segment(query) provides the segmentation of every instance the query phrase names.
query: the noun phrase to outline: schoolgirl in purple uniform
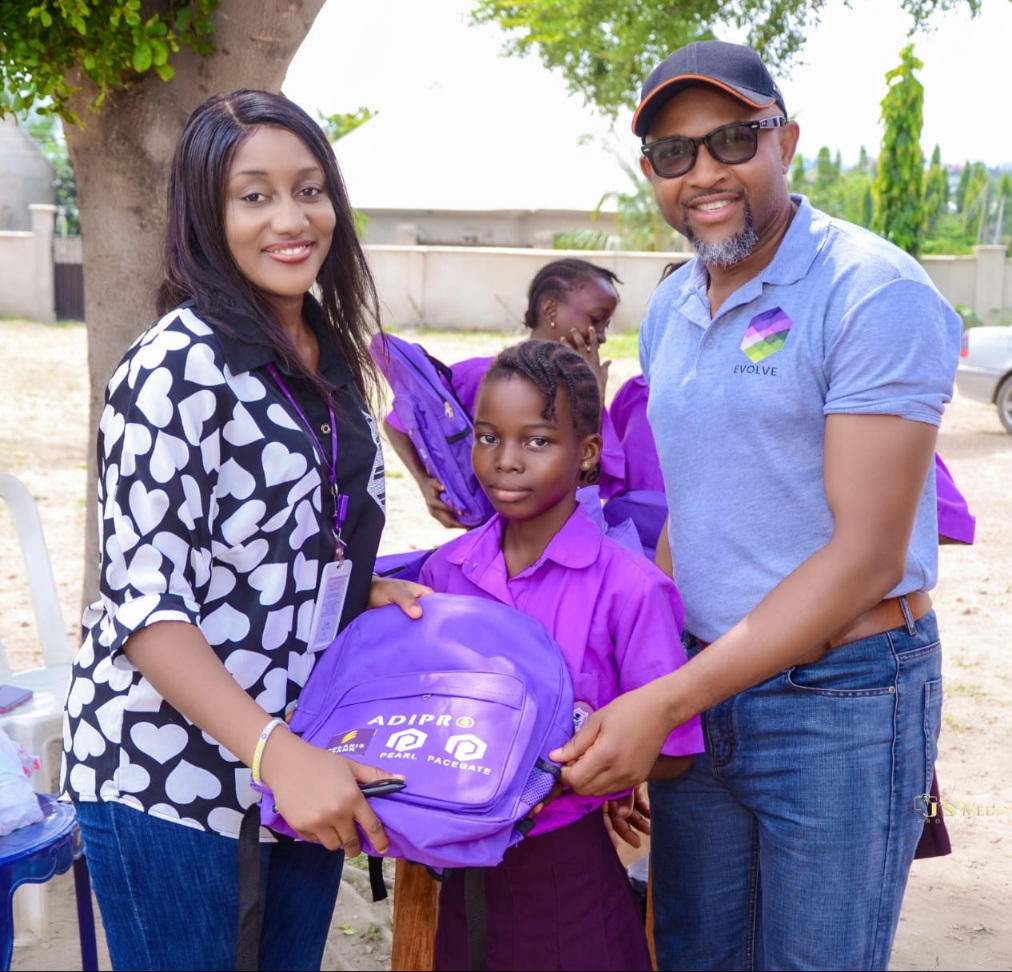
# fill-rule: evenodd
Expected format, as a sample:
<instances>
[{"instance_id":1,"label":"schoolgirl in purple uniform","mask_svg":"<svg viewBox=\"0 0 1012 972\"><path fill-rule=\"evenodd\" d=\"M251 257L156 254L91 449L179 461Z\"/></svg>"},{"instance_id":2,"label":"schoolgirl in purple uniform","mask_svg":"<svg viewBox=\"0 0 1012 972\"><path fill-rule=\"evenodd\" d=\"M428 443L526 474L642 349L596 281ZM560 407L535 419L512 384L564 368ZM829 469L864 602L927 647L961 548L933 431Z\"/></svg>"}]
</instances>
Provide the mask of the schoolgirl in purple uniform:
<instances>
[{"instance_id":1,"label":"schoolgirl in purple uniform","mask_svg":"<svg viewBox=\"0 0 1012 972\"><path fill-rule=\"evenodd\" d=\"M560 342L575 350L588 364L597 378L603 402L610 363L600 359L599 348L607 342L606 331L619 301L616 285L621 282L613 272L576 257L553 261L541 268L530 283L524 321L532 339ZM389 442L417 482L432 516L448 528L460 528L456 513L441 500L442 484L428 473L396 415L392 411L383 422ZM598 467L586 470L598 482L602 501L624 489L626 454L605 410L602 415L603 446ZM450 365L454 393L473 416L479 385L495 357L475 357Z\"/></svg>"},{"instance_id":2,"label":"schoolgirl in purple uniform","mask_svg":"<svg viewBox=\"0 0 1012 972\"><path fill-rule=\"evenodd\" d=\"M440 592L467 594L507 603L539 620L560 644L572 677L578 712L590 712L619 695L685 663L680 636L682 601L672 581L650 563L600 533L574 496L582 473L599 461L600 386L581 356L558 343L531 340L502 351L484 377L477 399L473 468L498 513L484 525L441 546L424 565L420 582ZM486 878L489 969L651 969L643 925L627 876L606 830L600 808L605 800L565 793L542 809L530 834ZM443 970L468 968L463 875L451 877L441 890L435 966ZM695 719L670 734L651 773L656 779L677 775L703 747L699 722Z\"/></svg>"}]
</instances>

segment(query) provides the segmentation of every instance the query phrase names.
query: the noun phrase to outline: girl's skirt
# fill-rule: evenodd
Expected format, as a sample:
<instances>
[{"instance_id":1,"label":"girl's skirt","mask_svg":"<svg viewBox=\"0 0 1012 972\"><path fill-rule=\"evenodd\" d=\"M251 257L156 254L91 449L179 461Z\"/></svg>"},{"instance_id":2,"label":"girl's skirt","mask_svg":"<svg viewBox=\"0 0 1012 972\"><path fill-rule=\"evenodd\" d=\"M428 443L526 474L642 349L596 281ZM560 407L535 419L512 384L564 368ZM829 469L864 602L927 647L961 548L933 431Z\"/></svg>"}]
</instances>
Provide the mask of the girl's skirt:
<instances>
[{"instance_id":1,"label":"girl's skirt","mask_svg":"<svg viewBox=\"0 0 1012 972\"><path fill-rule=\"evenodd\" d=\"M508 851L499 867L486 869L487 970L651 970L651 964L643 923L626 871L604 826L599 810L563 828L523 840ZM446 972L469 969L463 871L454 871L441 887L435 949L435 967Z\"/></svg>"}]
</instances>

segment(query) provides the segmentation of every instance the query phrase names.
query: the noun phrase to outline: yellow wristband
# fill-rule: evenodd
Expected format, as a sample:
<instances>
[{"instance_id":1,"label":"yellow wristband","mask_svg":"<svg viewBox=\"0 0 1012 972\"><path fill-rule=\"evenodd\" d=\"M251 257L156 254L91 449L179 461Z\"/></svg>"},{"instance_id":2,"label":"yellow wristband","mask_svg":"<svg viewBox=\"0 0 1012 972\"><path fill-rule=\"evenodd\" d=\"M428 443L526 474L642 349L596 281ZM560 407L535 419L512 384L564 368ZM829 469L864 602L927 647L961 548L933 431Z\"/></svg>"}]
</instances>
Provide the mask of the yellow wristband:
<instances>
[{"instance_id":1,"label":"yellow wristband","mask_svg":"<svg viewBox=\"0 0 1012 972\"><path fill-rule=\"evenodd\" d=\"M268 740L273 731L279 726L286 724L284 719L278 718L273 718L265 727L260 735L255 748L251 765L252 779L255 784L262 785L262 780L260 776L260 765L265 747Z\"/></svg>"}]
</instances>

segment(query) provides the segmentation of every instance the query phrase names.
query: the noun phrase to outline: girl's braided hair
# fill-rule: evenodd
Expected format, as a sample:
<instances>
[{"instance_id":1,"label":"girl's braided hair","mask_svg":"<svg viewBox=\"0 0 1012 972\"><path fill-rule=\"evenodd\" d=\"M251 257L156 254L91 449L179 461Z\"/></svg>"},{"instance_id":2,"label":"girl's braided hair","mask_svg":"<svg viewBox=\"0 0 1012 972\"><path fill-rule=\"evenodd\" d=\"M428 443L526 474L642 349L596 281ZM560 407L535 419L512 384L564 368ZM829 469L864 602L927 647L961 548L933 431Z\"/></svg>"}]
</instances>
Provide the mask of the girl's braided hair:
<instances>
[{"instance_id":1,"label":"girl's braided hair","mask_svg":"<svg viewBox=\"0 0 1012 972\"><path fill-rule=\"evenodd\" d=\"M563 344L553 341L529 340L503 349L497 357L483 379L482 385L495 380L520 376L535 385L546 397L546 405L541 414L546 420L554 421L557 413L556 404L560 384L564 385L569 396L574 428L578 436L583 437L598 433L600 429L602 403L599 385L594 373L581 356Z\"/></svg>"},{"instance_id":2,"label":"girl's braided hair","mask_svg":"<svg viewBox=\"0 0 1012 972\"><path fill-rule=\"evenodd\" d=\"M528 292L528 302L524 317L524 323L526 327L533 330L536 326L539 306L543 298L548 297L562 298L564 294L576 288L585 281L592 278L599 278L615 287L622 282L614 272L577 258L566 258L551 262L540 269L531 282Z\"/></svg>"}]
</instances>

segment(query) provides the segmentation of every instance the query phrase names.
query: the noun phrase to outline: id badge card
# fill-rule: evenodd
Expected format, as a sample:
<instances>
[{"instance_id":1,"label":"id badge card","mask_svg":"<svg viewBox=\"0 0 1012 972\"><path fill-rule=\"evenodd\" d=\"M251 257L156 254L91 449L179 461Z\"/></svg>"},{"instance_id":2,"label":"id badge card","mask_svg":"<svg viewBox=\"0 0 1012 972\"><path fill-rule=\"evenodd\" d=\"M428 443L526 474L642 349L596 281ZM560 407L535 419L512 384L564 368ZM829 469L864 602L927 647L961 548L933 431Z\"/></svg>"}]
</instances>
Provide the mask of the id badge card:
<instances>
[{"instance_id":1,"label":"id badge card","mask_svg":"<svg viewBox=\"0 0 1012 972\"><path fill-rule=\"evenodd\" d=\"M315 603L309 638L309 651L316 652L328 647L335 638L343 610L351 577L352 565L350 560L330 561L324 566Z\"/></svg>"}]
</instances>

